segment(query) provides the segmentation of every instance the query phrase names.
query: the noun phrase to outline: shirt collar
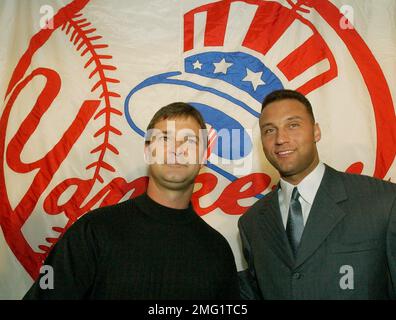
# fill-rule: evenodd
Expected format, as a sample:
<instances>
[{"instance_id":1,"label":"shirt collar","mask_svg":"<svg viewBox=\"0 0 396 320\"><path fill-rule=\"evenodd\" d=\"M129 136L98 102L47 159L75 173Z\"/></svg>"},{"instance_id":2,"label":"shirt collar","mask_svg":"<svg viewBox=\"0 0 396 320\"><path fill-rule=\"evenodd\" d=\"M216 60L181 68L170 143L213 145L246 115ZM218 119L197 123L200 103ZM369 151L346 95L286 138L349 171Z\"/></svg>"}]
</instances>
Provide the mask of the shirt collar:
<instances>
[{"instance_id":1,"label":"shirt collar","mask_svg":"<svg viewBox=\"0 0 396 320\"><path fill-rule=\"evenodd\" d=\"M308 203L312 205L321 182L325 171L325 165L321 162L319 162L315 169L310 173L297 185L298 191L301 197ZM289 183L281 178L280 183L281 192L283 193L284 199L291 199L292 189L296 186Z\"/></svg>"}]
</instances>

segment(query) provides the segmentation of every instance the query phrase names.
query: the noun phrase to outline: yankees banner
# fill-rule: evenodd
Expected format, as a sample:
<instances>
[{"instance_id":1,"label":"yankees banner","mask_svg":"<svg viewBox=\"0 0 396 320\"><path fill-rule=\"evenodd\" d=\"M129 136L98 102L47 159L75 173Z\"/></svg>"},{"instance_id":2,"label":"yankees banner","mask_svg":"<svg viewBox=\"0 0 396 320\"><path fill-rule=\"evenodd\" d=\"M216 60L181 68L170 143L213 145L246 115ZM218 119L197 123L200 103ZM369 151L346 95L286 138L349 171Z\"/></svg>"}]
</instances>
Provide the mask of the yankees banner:
<instances>
[{"instance_id":1,"label":"yankees banner","mask_svg":"<svg viewBox=\"0 0 396 320\"><path fill-rule=\"evenodd\" d=\"M118 0L1 0L0 5L0 220L0 299L20 299L38 276L44 259L61 236L80 217L93 209L127 200L144 193L147 183L147 167L143 154L145 130L150 119L159 108L175 101L189 102L202 113L209 130L210 157L196 180L192 202L197 213L230 242L239 271L245 268L237 227L238 218L255 202L266 195L278 182L279 176L265 158L262 150L258 122L262 99L273 90L285 88L298 90L309 98L322 131L322 139L318 144L321 160L342 171L368 175L396 182L396 123L395 112L396 84L396 2L392 0L271 0L202 0L158 0L140 1Z\"/></svg>"}]
</instances>

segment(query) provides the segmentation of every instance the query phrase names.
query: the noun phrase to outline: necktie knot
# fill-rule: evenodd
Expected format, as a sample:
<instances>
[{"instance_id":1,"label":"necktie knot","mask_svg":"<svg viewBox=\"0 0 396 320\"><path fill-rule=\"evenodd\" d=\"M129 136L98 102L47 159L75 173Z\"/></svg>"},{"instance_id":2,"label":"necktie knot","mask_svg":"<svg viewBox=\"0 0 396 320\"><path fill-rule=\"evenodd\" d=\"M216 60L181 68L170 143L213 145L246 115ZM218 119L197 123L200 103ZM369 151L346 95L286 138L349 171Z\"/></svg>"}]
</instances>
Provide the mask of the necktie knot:
<instances>
[{"instance_id":1,"label":"necktie knot","mask_svg":"<svg viewBox=\"0 0 396 320\"><path fill-rule=\"evenodd\" d=\"M300 196L299 191L298 193L298 189L297 187L293 187L295 188L293 189L291 199L294 200L298 200Z\"/></svg>"}]
</instances>

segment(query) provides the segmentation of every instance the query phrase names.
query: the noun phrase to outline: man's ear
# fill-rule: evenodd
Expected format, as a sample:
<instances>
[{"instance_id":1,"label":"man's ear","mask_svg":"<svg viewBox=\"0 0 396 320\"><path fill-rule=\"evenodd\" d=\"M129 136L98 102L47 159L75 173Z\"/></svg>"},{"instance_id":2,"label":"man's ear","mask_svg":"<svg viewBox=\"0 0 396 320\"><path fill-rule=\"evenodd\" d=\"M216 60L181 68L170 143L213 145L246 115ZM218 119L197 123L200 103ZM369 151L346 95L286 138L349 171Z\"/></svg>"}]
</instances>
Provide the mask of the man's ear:
<instances>
[{"instance_id":1,"label":"man's ear","mask_svg":"<svg viewBox=\"0 0 396 320\"><path fill-rule=\"evenodd\" d=\"M200 160L199 158L200 164L200 170L206 164L211 154L212 145L209 145L208 139L205 143L201 143L199 149L199 154Z\"/></svg>"},{"instance_id":2,"label":"man's ear","mask_svg":"<svg viewBox=\"0 0 396 320\"><path fill-rule=\"evenodd\" d=\"M318 123L315 123L314 128L314 139L316 143L320 141L321 137L321 131Z\"/></svg>"},{"instance_id":3,"label":"man's ear","mask_svg":"<svg viewBox=\"0 0 396 320\"><path fill-rule=\"evenodd\" d=\"M150 143L145 142L144 149L144 160L146 164L150 164L151 157L150 144Z\"/></svg>"}]
</instances>

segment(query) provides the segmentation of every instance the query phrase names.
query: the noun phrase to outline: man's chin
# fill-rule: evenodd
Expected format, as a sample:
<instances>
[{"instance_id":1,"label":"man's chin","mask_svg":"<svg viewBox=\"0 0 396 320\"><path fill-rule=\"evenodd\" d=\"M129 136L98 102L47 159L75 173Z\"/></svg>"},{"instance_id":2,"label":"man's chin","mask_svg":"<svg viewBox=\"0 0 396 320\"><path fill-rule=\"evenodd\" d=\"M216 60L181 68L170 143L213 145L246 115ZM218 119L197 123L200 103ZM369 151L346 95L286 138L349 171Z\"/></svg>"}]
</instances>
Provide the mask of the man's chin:
<instances>
[{"instance_id":1,"label":"man's chin","mask_svg":"<svg viewBox=\"0 0 396 320\"><path fill-rule=\"evenodd\" d=\"M270 162L275 169L281 174L290 172L294 171L294 166L285 162L273 161L271 162Z\"/></svg>"},{"instance_id":2,"label":"man's chin","mask_svg":"<svg viewBox=\"0 0 396 320\"><path fill-rule=\"evenodd\" d=\"M284 177L290 177L295 175L296 173L296 172L295 168L287 167L280 167L276 168L281 176Z\"/></svg>"},{"instance_id":3,"label":"man's chin","mask_svg":"<svg viewBox=\"0 0 396 320\"><path fill-rule=\"evenodd\" d=\"M163 180L163 185L165 185L167 189L177 191L185 190L189 188L193 183L193 181L186 179L169 179L169 178Z\"/></svg>"},{"instance_id":4,"label":"man's chin","mask_svg":"<svg viewBox=\"0 0 396 320\"><path fill-rule=\"evenodd\" d=\"M186 164L178 163L165 163L166 166L173 167L184 167L188 166Z\"/></svg>"}]
</instances>

